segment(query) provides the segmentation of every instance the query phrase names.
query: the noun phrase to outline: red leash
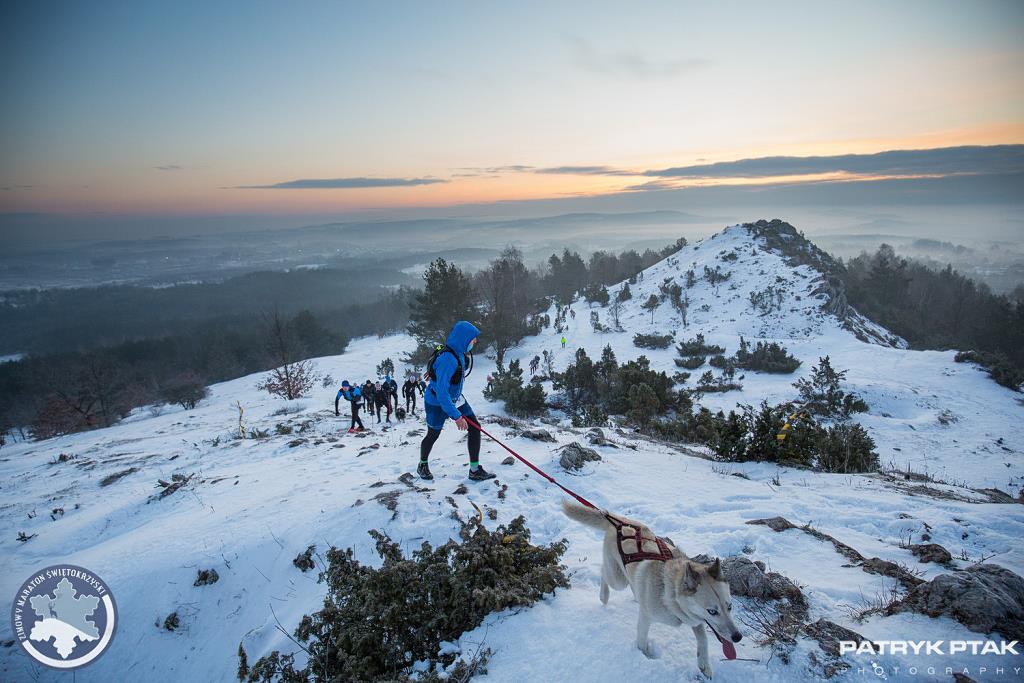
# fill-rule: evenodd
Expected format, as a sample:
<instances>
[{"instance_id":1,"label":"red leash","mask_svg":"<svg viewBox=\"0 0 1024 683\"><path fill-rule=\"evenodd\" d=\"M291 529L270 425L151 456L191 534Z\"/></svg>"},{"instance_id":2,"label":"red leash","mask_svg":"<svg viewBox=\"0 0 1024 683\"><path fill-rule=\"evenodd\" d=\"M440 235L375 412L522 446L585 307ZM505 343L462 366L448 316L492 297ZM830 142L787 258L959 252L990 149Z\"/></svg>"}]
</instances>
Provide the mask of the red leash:
<instances>
[{"instance_id":1,"label":"red leash","mask_svg":"<svg viewBox=\"0 0 1024 683\"><path fill-rule=\"evenodd\" d=\"M594 504L562 485L552 477L521 456L505 444L485 430L475 421L471 417L463 416L472 425L519 460L550 482L556 485L583 505L595 509L599 509Z\"/></svg>"},{"instance_id":2,"label":"red leash","mask_svg":"<svg viewBox=\"0 0 1024 683\"><path fill-rule=\"evenodd\" d=\"M547 480L560 488L579 502L589 508L598 509L594 504L562 485L549 475L538 468L481 427L473 418L466 417L467 422L478 429L484 434L511 454ZM672 553L662 539L656 537L656 542L659 548L659 554L649 553L642 550L641 544L643 540L638 529L635 538L638 552L637 556L629 560L632 562L647 559L667 560L673 557ZM724 639L712 626L712 631L721 643L725 657L729 660L737 659L735 649L731 642ZM625 565L627 558L622 549L622 523L616 524L617 520L606 514L606 516L616 527L617 536L619 540L617 547ZM710 628L710 623L705 621Z\"/></svg>"}]
</instances>

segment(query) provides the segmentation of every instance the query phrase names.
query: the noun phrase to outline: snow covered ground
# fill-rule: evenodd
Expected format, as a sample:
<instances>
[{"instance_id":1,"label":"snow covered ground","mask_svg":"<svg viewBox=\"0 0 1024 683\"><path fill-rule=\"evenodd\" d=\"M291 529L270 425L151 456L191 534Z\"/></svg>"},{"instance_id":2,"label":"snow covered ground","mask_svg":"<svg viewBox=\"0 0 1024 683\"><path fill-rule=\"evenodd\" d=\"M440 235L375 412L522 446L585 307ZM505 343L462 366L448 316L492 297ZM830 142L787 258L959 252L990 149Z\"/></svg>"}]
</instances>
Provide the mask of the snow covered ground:
<instances>
[{"instance_id":1,"label":"snow covered ground","mask_svg":"<svg viewBox=\"0 0 1024 683\"><path fill-rule=\"evenodd\" d=\"M32 571L62 561L92 569L112 587L122 621L108 653L76 674L76 681L234 681L239 641L252 661L272 649L295 649L276 624L291 632L303 615L319 609L324 591L313 572L301 573L291 561L309 545L352 547L358 560L379 566L367 529L382 529L409 551L425 540L440 544L457 533L445 496L453 496L463 517L474 515L470 502L498 511L496 525L523 513L537 544L565 538L572 585L526 610L495 614L460 640L463 653L472 654L480 643L493 650L487 681L672 681L698 679L694 640L689 629L651 628L658 658L646 659L634 646L637 607L628 591L615 593L606 607L598 601L600 546L598 535L561 515L559 491L519 464L501 465L506 452L485 438L481 461L499 477L484 483L468 482L463 438L450 424L433 450L430 492L417 492L397 479L415 468L418 455L417 419L359 436L345 434L349 420L333 416L334 387L315 389L310 397L287 403L256 391L256 374L212 386L210 398L191 411L142 409L108 429L0 449L0 595L11 596ZM866 398L871 411L855 417L873 436L884 464L934 475L965 497L982 497L954 484L1019 492L1024 444L1021 399L972 366L953 362L953 352L921 352L860 342L833 317L819 314L809 267L790 268L775 254L752 252L748 234L731 227L646 270L622 316L624 333L595 333L585 303L576 303L565 350L551 328L510 353L526 367L531 357L549 349L562 369L581 346L594 358L610 343L621 363L644 353L655 368L674 373L674 348L654 351L634 348L633 333L676 333L676 342L701 332L734 353L740 338L779 340L804 363L794 375L745 374L742 391L707 395L701 402L713 409L796 398L791 384L827 353L835 368L848 370L847 387ZM1024 507L910 495L877 476L825 474L755 463L721 464L611 428L606 433L619 447L598 447L603 459L575 475L560 471L556 448L584 437L565 421L549 428L558 444L533 442L492 423L492 433L598 505L643 520L691 554L746 555L797 581L810 602L812 621L822 616L874 639L979 639L956 621L910 614L854 622L848 612L891 587L893 582L852 566L830 546L794 529L780 534L745 521L780 515L797 524L809 523L862 552L920 569L927 580L944 570L919 563L900 542L926 528L963 568L983 557L1024 575ZM753 644L740 607L740 660L716 662L716 681L808 681L807 653L818 645L802 640L788 665ZM385 356L397 361L414 343L405 335L355 340L343 354L313 361L337 380L366 380ZM690 291L691 315L685 330L665 302L652 316L638 307L666 276L681 279L690 266L721 265L734 276L715 290L702 280ZM990 679L977 668L1020 665L991 655L944 658L884 657L853 660L887 666L889 680L952 680L941 669L935 676L892 674L911 665L969 667L974 680L1016 680L1014 672ZM65 681L71 676L34 666L16 645L6 619L0 632L0 680ZM787 280L790 293L782 312L761 318L748 307L747 294L778 278ZM504 412L480 395L492 363L481 356L464 393L482 419ZM194 473L192 483L166 498L157 498L157 480ZM240 403L246 428L270 429L269 439L237 439ZM209 586L193 587L198 569L216 568L221 580ZM305 432L275 435L277 423L299 424L313 420ZM172 633L157 626L175 610L182 626ZM394 514L373 496L398 491ZM717 260L721 250L736 248L740 259L729 264ZM853 668L835 680L875 678ZM37 535L24 543L15 540L19 532ZM938 421L944 409L956 420ZM100 481L128 471L104 487ZM469 493L453 493L464 482Z\"/></svg>"}]
</instances>

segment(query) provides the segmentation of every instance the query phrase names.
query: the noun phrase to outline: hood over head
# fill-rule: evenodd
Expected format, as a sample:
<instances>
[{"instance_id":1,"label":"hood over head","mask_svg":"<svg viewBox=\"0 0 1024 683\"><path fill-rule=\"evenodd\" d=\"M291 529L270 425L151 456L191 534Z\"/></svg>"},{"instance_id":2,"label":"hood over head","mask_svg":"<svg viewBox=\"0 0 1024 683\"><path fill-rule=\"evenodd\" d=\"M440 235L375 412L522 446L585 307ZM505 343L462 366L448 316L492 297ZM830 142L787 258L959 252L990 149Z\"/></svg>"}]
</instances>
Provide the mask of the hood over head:
<instances>
[{"instance_id":1,"label":"hood over head","mask_svg":"<svg viewBox=\"0 0 1024 683\"><path fill-rule=\"evenodd\" d=\"M470 341L474 338L479 336L480 332L478 328L468 321L460 320L454 326L446 341L447 345L458 353L463 354L467 353L467 348Z\"/></svg>"}]
</instances>

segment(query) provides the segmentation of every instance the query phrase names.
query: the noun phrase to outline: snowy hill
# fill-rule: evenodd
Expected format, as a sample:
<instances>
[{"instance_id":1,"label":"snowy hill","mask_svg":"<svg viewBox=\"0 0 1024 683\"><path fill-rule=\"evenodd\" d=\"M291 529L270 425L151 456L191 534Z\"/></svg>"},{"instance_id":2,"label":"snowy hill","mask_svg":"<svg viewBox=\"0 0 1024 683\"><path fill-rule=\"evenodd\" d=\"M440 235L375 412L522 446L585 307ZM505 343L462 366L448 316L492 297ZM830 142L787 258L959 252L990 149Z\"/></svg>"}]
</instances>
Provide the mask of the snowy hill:
<instances>
[{"instance_id":1,"label":"snowy hill","mask_svg":"<svg viewBox=\"0 0 1024 683\"><path fill-rule=\"evenodd\" d=\"M240 641L252 660L272 649L295 650L276 624L291 632L303 615L319 609L325 588L291 561L310 545L352 547L359 561L379 566L367 529L383 529L408 552L425 540L438 544L457 534L449 495L463 519L474 514L470 501L496 512L495 526L523 513L537 544L568 538L567 564L573 585L527 610L494 614L458 643L470 655L481 641L494 651L485 680L675 681L697 679L695 644L689 629L652 628L658 658L648 660L634 647L636 606L627 590L599 603L600 538L561 515L559 492L520 464L500 465L506 453L485 437L482 460L499 478L479 484L466 481L465 445L450 424L433 450L434 481L419 491L398 479L416 467L420 420L356 436L344 434L348 419L333 416L334 388L316 388L310 397L287 403L256 391L256 375L218 384L196 410L139 411L112 428L0 449L0 557L0 595L10 596L34 569L63 561L93 569L112 587L122 620L109 652L76 674L76 680L234 681ZM827 353L871 410L855 417L875 439L883 465L931 475L948 483L924 486L878 475L834 475L754 463L724 465L707 459L707 448L665 445L623 430L605 430L613 446L596 447L603 459L574 475L559 469L557 447L586 437L566 421L545 425L558 443L538 443L488 419L504 411L480 395L493 363L481 357L464 393L494 435L599 505L644 521L692 554L745 555L796 581L809 601L811 619L826 618L870 638L973 639L981 637L954 620L907 613L855 622L848 612L892 588L894 580L862 571L828 544L796 531L777 533L746 521L781 516L831 535L863 553L919 569L926 580L948 570L916 561L903 542L926 531L965 568L982 557L1024 575L1024 506L993 503L981 489L999 488L1015 496L1022 482L1024 442L1020 398L972 365L953 363L953 352L911 352L902 340L850 310L822 255L769 224L731 226L644 271L620 317L625 332L594 332L586 303L576 302L564 350L553 328L523 341L508 357L528 360L548 349L562 369L581 346L594 358L609 343L621 362L646 354L655 369L675 372L673 347L653 351L632 346L633 333L674 333L677 342L700 333L732 354L743 338L781 342L804 363L794 375L745 374L742 391L706 395L700 402L713 409L794 399L793 381ZM808 658L818 644L802 638L787 664L747 638L738 647L740 660L716 663L716 681L786 681L815 679ZM400 358L414 343L405 335L355 340L343 355L313 360L336 379L365 380L383 357ZM686 328L667 301L652 314L639 306L669 277L682 284L690 268L696 272ZM2 680L66 681L69 675L34 667L17 645L0 647ZM753 309L749 296L771 286L782 292L781 305L767 314ZM961 666L1009 666L1005 656L956 657ZM928 665L925 656L874 657L884 667ZM245 427L270 430L268 439L237 439L240 403ZM162 498L156 481L192 475L187 485ZM197 570L213 568L221 578L210 586L194 586ZM732 274L716 287L703 278L704 266ZM181 619L175 632L159 627L172 611ZM863 680L854 668L834 680ZM5 619L1 641L13 638ZM604 324L608 309L595 306Z\"/></svg>"},{"instance_id":2,"label":"snowy hill","mask_svg":"<svg viewBox=\"0 0 1024 683\"><path fill-rule=\"evenodd\" d=\"M861 341L906 349L906 342L863 317L847 304L842 284L832 272L836 265L831 257L798 234L792 226L777 220L731 226L680 251L643 272L643 284L637 290L641 302L651 294L657 294L659 285L668 277L683 285L686 270L693 270L696 282L689 290L691 313L687 323L698 331L781 340L814 338L838 328L846 330ZM750 303L750 295L767 291L771 310L755 310ZM679 316L658 322L653 328L666 333L683 328ZM718 284L708 283L704 270L727 273L730 279Z\"/></svg>"}]
</instances>

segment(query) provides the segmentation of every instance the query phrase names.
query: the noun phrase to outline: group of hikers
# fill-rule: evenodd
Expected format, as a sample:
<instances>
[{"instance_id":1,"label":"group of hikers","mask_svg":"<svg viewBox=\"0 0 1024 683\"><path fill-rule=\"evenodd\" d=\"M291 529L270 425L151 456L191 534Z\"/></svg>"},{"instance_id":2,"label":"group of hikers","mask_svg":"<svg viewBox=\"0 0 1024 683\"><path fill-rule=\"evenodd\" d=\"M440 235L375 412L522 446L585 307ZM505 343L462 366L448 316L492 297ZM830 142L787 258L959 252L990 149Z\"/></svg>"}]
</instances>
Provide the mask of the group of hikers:
<instances>
[{"instance_id":1,"label":"group of hikers","mask_svg":"<svg viewBox=\"0 0 1024 683\"><path fill-rule=\"evenodd\" d=\"M426 389L426 384L412 376L407 378L401 389L405 404L405 408L399 407L398 384L390 375L386 375L383 381L373 382L369 379L362 385L351 385L348 380L343 381L335 400L335 415L340 416L339 404L341 399L349 400L351 407L351 424L348 432L352 433L366 431L358 412L365 407L371 417L376 413L377 423L381 423L381 413L383 409L386 423L390 423L393 409L398 419L404 419L409 412L417 414L417 395L423 396Z\"/></svg>"},{"instance_id":2,"label":"group of hikers","mask_svg":"<svg viewBox=\"0 0 1024 683\"><path fill-rule=\"evenodd\" d=\"M486 471L479 463L481 436L478 419L463 395L464 378L472 371L472 353L480 333L479 329L467 321L457 321L443 346L439 344L429 362L423 378L409 376L401 390L406 402L406 409L396 408L396 417L402 420L410 405L415 415L417 393L423 397L427 432L420 444L420 458L417 468L417 475L426 480L434 479L428 465L429 455L446 421L451 418L460 431L468 430L469 480L480 481L493 478L494 474ZM358 414L364 402L371 412L376 408L377 422L381 422L381 408L386 408L386 421L390 423L392 401L397 408L398 400L398 383L388 375L383 382L373 383L369 380L361 386L351 385L347 380L343 381L335 400L335 414L340 417L339 402L343 398L351 404L351 424L349 433L366 431Z\"/></svg>"}]
</instances>

